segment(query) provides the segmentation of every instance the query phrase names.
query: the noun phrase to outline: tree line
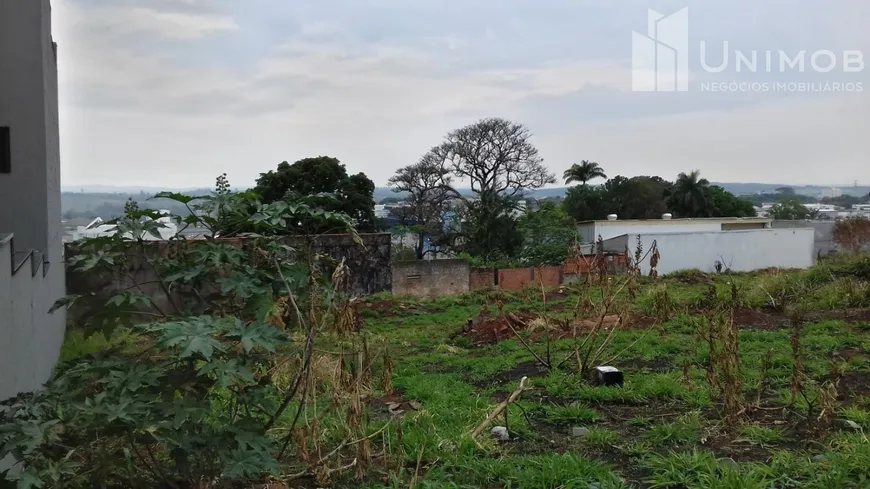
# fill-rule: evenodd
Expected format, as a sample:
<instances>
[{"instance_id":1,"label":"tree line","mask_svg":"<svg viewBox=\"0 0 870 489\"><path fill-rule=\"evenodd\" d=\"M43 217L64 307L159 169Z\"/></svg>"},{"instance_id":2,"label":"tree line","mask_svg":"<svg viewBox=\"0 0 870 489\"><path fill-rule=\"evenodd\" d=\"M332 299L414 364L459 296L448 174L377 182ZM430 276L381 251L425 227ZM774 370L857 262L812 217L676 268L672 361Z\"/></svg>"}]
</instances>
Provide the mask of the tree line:
<instances>
[{"instance_id":1,"label":"tree line","mask_svg":"<svg viewBox=\"0 0 870 489\"><path fill-rule=\"evenodd\" d=\"M564 260L578 242L576 227L578 221L604 219L610 214L616 214L622 219L659 219L665 212L677 217L746 217L756 215L752 204L710 183L696 171L679 174L673 182L658 176L608 177L600 163L585 160L574 165L561 176L571 187L563 201L547 202L538 208L525 211L521 207L527 196L535 190L557 182L555 174L548 169L532 141L532 133L525 125L501 118L486 118L448 133L441 142L424 153L417 162L398 169L389 180L389 185L398 197L391 214L416 236L412 257L422 259L427 253L439 252L468 257L482 263L513 263L531 265L557 264ZM330 194L319 203L328 210L345 213L354 219L360 231L377 230L378 223L373 213L374 183L363 174L349 175L338 159L322 156L279 165L276 170L261 174L253 191L266 203L282 199L291 200L303 195L314 196ZM589 183L601 179L606 180L598 186ZM457 191L457 184L463 184L464 192Z\"/></svg>"}]
</instances>

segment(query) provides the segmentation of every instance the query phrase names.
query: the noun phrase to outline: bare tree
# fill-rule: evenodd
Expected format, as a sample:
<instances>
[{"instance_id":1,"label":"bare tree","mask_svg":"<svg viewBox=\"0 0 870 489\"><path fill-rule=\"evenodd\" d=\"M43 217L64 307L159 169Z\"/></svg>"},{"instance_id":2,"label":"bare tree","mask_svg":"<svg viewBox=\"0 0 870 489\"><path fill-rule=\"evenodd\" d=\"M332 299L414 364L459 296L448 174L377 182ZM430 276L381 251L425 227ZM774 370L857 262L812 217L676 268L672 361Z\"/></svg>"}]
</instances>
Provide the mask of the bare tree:
<instances>
[{"instance_id":1,"label":"bare tree","mask_svg":"<svg viewBox=\"0 0 870 489\"><path fill-rule=\"evenodd\" d=\"M500 118L488 118L449 133L442 144L431 150L457 178L469 181L473 192L485 201L494 196L513 197L525 190L539 188L550 183L555 183L555 176L544 166L536 148L530 141L531 133L525 126Z\"/></svg>"},{"instance_id":2,"label":"bare tree","mask_svg":"<svg viewBox=\"0 0 870 489\"><path fill-rule=\"evenodd\" d=\"M425 256L424 245L424 239L428 235L433 237L443 232L443 213L448 209L450 200L458 195L451 185L450 171L436 152L430 151L415 164L400 168L393 177L389 178L389 184L394 192L406 192L408 195L404 202L405 206L399 214L404 219L411 219L417 224L412 227L418 238L415 249L418 260Z\"/></svg>"}]
</instances>

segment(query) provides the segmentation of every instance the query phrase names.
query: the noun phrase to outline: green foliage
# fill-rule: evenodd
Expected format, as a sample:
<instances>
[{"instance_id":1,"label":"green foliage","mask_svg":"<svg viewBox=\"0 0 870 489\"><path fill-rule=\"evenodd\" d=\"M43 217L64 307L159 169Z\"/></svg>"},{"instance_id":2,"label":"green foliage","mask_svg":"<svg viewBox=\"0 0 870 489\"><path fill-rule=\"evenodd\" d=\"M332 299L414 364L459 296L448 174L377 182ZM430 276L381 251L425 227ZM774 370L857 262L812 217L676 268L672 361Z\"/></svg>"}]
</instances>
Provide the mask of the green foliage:
<instances>
[{"instance_id":1,"label":"green foliage","mask_svg":"<svg viewBox=\"0 0 870 489\"><path fill-rule=\"evenodd\" d=\"M598 163L584 160L579 164L573 164L569 169L564 172L563 177L568 185L573 182L578 182L584 185L589 181L598 178L608 178L602 167Z\"/></svg>"},{"instance_id":2,"label":"green foliage","mask_svg":"<svg viewBox=\"0 0 870 489\"><path fill-rule=\"evenodd\" d=\"M565 406L553 406L547 410L547 416L550 422L558 426L582 425L593 423L604 419L602 415L594 409L583 404L576 403Z\"/></svg>"},{"instance_id":3,"label":"green foliage","mask_svg":"<svg viewBox=\"0 0 870 489\"><path fill-rule=\"evenodd\" d=\"M605 219L608 214L616 214L622 219L659 219L665 212L670 212L679 217L754 217L756 213L752 205L717 186L712 186L696 172L688 174L680 174L674 184L656 176L639 176L631 178L617 176L609 180L599 187L578 186L568 190L564 203L566 212L578 221Z\"/></svg>"},{"instance_id":4,"label":"green foliage","mask_svg":"<svg viewBox=\"0 0 870 489\"><path fill-rule=\"evenodd\" d=\"M519 220L519 231L523 237L523 244L518 256L519 262L525 266L557 266L563 264L579 241L576 223L560 206L548 202L543 204L539 210L527 213Z\"/></svg>"},{"instance_id":5,"label":"green foliage","mask_svg":"<svg viewBox=\"0 0 870 489\"><path fill-rule=\"evenodd\" d=\"M260 175L256 186L252 191L261 196L264 203L269 204L284 200L295 201L302 197L312 198L312 204L329 212L345 214L351 218L359 231L367 232L375 229L376 222L374 214L374 183L363 173L349 175L344 165L336 158L322 156L314 158L305 158L292 164L281 162L276 169Z\"/></svg>"},{"instance_id":6,"label":"green foliage","mask_svg":"<svg viewBox=\"0 0 870 489\"><path fill-rule=\"evenodd\" d=\"M613 446L619 442L620 438L619 434L617 432L603 428L593 426L582 440L583 444L590 446L601 447Z\"/></svg>"},{"instance_id":7,"label":"green foliage","mask_svg":"<svg viewBox=\"0 0 870 489\"><path fill-rule=\"evenodd\" d=\"M152 487L189 480L253 481L278 471L273 442L262 430L279 394L270 382L257 382L269 365L272 351L289 340L281 332L260 322L246 324L239 319L204 316L171 322L147 324L138 327L143 338L154 338L153 354L133 362L117 354L62 365L43 393L24 395L5 403L0 415L0 458L10 454L27 465L27 476L42 482L56 481L60 470L65 487L94 487L103 484L132 487ZM69 452L69 446L80 447Z\"/></svg>"},{"instance_id":8,"label":"green foliage","mask_svg":"<svg viewBox=\"0 0 870 489\"><path fill-rule=\"evenodd\" d=\"M456 247L456 251L480 258L489 263L504 261L515 257L521 248L523 241L523 236L519 228L518 222L514 215L517 208L516 199L495 195L467 203L464 214L465 220L462 224L463 243Z\"/></svg>"},{"instance_id":9,"label":"green foliage","mask_svg":"<svg viewBox=\"0 0 870 489\"><path fill-rule=\"evenodd\" d=\"M809 210L801 203L797 200L793 199L789 199L778 202L772 206L768 212L768 214L771 218L779 220L803 220L809 218Z\"/></svg>"},{"instance_id":10,"label":"green foliage","mask_svg":"<svg viewBox=\"0 0 870 489\"><path fill-rule=\"evenodd\" d=\"M681 417L672 423L663 424L652 426L645 434L646 441L655 446L670 445L690 445L699 443L701 439L702 422L698 413L691 413Z\"/></svg>"}]
</instances>

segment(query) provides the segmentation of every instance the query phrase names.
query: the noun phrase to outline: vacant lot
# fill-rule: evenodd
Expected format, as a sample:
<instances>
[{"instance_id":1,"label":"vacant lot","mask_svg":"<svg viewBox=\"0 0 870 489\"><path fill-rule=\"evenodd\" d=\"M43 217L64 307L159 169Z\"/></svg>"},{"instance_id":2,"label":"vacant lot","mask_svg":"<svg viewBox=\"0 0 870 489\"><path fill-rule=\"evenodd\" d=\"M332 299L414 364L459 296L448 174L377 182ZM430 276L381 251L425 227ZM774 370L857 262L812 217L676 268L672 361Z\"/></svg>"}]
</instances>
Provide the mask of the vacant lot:
<instances>
[{"instance_id":1,"label":"vacant lot","mask_svg":"<svg viewBox=\"0 0 870 489\"><path fill-rule=\"evenodd\" d=\"M405 437L413 436L423 485L427 487L496 487L527 488L588 487L819 487L870 487L870 447L864 432L870 429L870 289L857 272L821 267L808 272L773 271L739 277L686 273L641 285L633 298L623 289L611 310L625 306L624 320L597 358L624 372L624 387L594 387L581 376L573 350L586 342L603 343L615 318L611 313L601 322L602 287L581 285L543 294L539 289L508 296L492 293L425 302L390 299L369 301L363 308L366 332L386 339L394 350L396 394L387 399L371 398L372 415L386 414L386 403L416 402L420 411L409 409L414 423L405 427ZM711 286L718 297L726 322L733 316L739 339L739 368L730 374L737 379L739 407L734 422L726 425L721 365L711 368L707 313L714 307ZM488 427L474 444L466 435L515 390L524 376L530 388L491 424L508 427L510 440L493 441ZM589 330L601 323L601 333L590 338ZM584 315L581 295L592 299ZM473 325L469 332L461 329L471 317ZM406 467L413 472L412 457Z\"/></svg>"},{"instance_id":2,"label":"vacant lot","mask_svg":"<svg viewBox=\"0 0 870 489\"><path fill-rule=\"evenodd\" d=\"M382 296L353 302L355 333L323 333L312 358L312 399L302 410L295 399L269 432L288 449L272 482L255 487L478 488L870 488L870 363L870 259L862 257L824 264L808 271L772 270L749 275L708 275L691 271L664 278L590 277L590 281L554 290L530 289L519 294L490 291L432 301ZM71 334L64 351L67 360L107 349L106 341ZM268 378L286 393L299 366L283 360L279 349ZM624 373L624 386L599 386L590 380L589 369L599 365L612 365ZM137 334L119 333L110 342L138 352L150 348ZM294 346L305 339L288 327ZM298 471L303 461L316 469Z\"/></svg>"}]
</instances>

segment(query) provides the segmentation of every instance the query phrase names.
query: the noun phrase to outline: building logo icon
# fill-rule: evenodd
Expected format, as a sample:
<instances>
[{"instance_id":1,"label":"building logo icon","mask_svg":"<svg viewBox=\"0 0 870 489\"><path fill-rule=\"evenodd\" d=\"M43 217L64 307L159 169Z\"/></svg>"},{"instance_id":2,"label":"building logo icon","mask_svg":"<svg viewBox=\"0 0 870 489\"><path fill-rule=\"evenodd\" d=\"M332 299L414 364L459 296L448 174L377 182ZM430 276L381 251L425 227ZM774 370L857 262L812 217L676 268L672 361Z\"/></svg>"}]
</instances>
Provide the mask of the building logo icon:
<instances>
[{"instance_id":1,"label":"building logo icon","mask_svg":"<svg viewBox=\"0 0 870 489\"><path fill-rule=\"evenodd\" d=\"M648 10L648 34L633 32L632 41L632 91L689 91L689 44L688 7L667 16L652 10Z\"/></svg>"}]
</instances>

